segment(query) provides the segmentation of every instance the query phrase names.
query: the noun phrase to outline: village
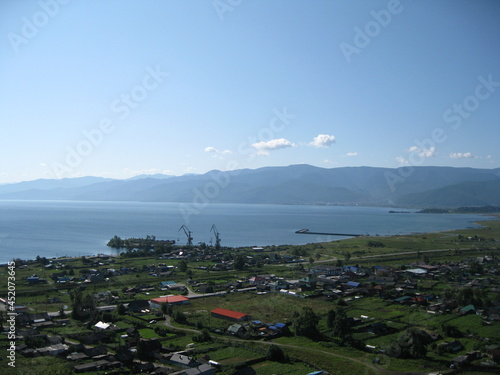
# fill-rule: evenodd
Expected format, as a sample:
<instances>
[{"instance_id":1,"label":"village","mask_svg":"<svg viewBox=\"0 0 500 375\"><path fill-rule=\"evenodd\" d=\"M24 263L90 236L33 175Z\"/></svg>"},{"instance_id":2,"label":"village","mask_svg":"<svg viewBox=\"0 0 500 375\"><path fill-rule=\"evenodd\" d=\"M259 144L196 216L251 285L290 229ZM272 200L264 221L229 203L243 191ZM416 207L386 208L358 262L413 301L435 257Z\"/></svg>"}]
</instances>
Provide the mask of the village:
<instances>
[{"instance_id":1,"label":"village","mask_svg":"<svg viewBox=\"0 0 500 375\"><path fill-rule=\"evenodd\" d=\"M358 257L345 256L330 260L330 254L313 255L318 247L276 247L237 249L173 246L165 253L144 254L144 250L129 251L120 257L104 256L16 261L19 288L16 307L16 353L19 365L35 360L42 365L76 373L225 374L267 373L279 365L293 375L348 373L352 368L375 374L385 371L403 373L416 369L405 366L408 361L420 371L451 373L458 371L497 371L500 360L500 284L499 247L465 249L471 243L463 243L464 250L433 254L423 251L401 258L400 254L388 259L366 258L367 252L357 251ZM409 346L408 342L421 342L418 347ZM2 325L7 333L5 316Z\"/></svg>"}]
</instances>

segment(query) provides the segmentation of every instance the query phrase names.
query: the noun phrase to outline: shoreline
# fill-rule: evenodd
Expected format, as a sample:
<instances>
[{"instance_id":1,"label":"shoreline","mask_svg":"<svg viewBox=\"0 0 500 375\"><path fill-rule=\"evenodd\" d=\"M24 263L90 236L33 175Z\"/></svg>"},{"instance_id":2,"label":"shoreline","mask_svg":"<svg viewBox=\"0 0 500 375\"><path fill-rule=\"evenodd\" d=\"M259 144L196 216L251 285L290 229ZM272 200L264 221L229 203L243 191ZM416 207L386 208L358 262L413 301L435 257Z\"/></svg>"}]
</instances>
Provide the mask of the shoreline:
<instances>
[{"instance_id":1,"label":"shoreline","mask_svg":"<svg viewBox=\"0 0 500 375\"><path fill-rule=\"evenodd\" d=\"M367 238L385 238L405 236L421 236L427 234L446 234L452 232L467 230L476 230L483 231L487 229L485 223L492 221L496 221L500 220L500 213L493 213L489 214L481 214L487 219L487 217L494 219L492 220L487 220L473 221L471 222L479 226L475 228L462 228L431 232L412 232L405 234L398 234L375 236L367 236ZM69 256L65 255L65 256L45 258L48 260L65 260L82 258L82 256L90 258L117 257L121 254L103 253L102 252L89 255ZM316 242L311 242L301 245L291 245L287 244L275 245L266 245L261 247L279 246L298 247L313 244L323 244L333 242L340 242L349 240L356 237L349 237L347 238L341 238L336 240ZM227 248L231 248L239 250L246 249L253 247L255 245L244 246L226 247ZM35 262L37 258L31 259L24 259L14 258L11 260L26 262ZM0 266L7 266L8 262L0 263ZM174 245L182 248L186 245ZM116 249L109 248L112 250L116 252ZM306 234L314 234L310 232ZM358 237L364 237L363 235ZM297 234L298 231L294 232Z\"/></svg>"}]
</instances>

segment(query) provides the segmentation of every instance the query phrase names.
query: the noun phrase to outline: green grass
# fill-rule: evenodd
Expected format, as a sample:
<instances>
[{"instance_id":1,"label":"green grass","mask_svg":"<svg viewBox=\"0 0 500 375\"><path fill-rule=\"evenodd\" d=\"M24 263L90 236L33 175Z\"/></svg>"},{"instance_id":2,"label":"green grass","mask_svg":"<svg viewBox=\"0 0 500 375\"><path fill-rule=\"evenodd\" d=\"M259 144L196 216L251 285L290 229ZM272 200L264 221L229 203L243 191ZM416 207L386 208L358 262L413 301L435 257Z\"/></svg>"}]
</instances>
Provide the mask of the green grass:
<instances>
[{"instance_id":1,"label":"green grass","mask_svg":"<svg viewBox=\"0 0 500 375\"><path fill-rule=\"evenodd\" d=\"M293 364L273 362L269 361L265 361L252 366L257 375L304 375L315 370L315 369L299 363L293 363Z\"/></svg>"},{"instance_id":2,"label":"green grass","mask_svg":"<svg viewBox=\"0 0 500 375\"><path fill-rule=\"evenodd\" d=\"M159 337L155 332L154 330L147 328L143 328L145 329L140 329L138 330L142 338L146 339L157 338Z\"/></svg>"}]
</instances>

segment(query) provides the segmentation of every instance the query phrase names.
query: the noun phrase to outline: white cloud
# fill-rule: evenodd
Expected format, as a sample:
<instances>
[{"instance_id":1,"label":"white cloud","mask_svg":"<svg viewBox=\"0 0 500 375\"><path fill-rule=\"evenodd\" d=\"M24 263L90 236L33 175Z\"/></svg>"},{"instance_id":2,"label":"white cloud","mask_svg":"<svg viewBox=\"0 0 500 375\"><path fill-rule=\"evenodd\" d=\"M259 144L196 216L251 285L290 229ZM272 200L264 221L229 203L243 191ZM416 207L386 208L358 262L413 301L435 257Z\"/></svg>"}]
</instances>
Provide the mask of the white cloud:
<instances>
[{"instance_id":1,"label":"white cloud","mask_svg":"<svg viewBox=\"0 0 500 375\"><path fill-rule=\"evenodd\" d=\"M219 151L215 148L210 146L208 147L207 147L203 150L206 152L213 153L211 152L215 153Z\"/></svg>"},{"instance_id":2,"label":"white cloud","mask_svg":"<svg viewBox=\"0 0 500 375\"><path fill-rule=\"evenodd\" d=\"M396 156L396 161L397 161L399 165L408 165L409 163L409 161L404 158L400 156L398 156L397 158Z\"/></svg>"},{"instance_id":3,"label":"white cloud","mask_svg":"<svg viewBox=\"0 0 500 375\"><path fill-rule=\"evenodd\" d=\"M295 144L284 138L280 138L278 139L274 139L267 141L263 141L256 143L252 144L251 146L257 150L257 154L260 155L269 155L269 151L279 149L291 147L295 147Z\"/></svg>"},{"instance_id":4,"label":"white cloud","mask_svg":"<svg viewBox=\"0 0 500 375\"><path fill-rule=\"evenodd\" d=\"M333 165L337 165L339 164L335 161L329 160L330 159L325 159L323 162L326 164Z\"/></svg>"},{"instance_id":5,"label":"white cloud","mask_svg":"<svg viewBox=\"0 0 500 375\"><path fill-rule=\"evenodd\" d=\"M453 159L471 158L476 158L476 156L469 152L463 153L458 152L460 153L450 153L449 157Z\"/></svg>"},{"instance_id":6,"label":"white cloud","mask_svg":"<svg viewBox=\"0 0 500 375\"><path fill-rule=\"evenodd\" d=\"M436 152L437 151L435 147L432 147L425 149L420 148L416 146L413 146L408 149L408 152L417 152L420 157L425 157L427 158L435 156Z\"/></svg>"},{"instance_id":7,"label":"white cloud","mask_svg":"<svg viewBox=\"0 0 500 375\"><path fill-rule=\"evenodd\" d=\"M335 136L331 135L324 134L320 134L316 136L310 144L311 146L319 148L322 147L328 147L334 143L335 143Z\"/></svg>"},{"instance_id":8,"label":"white cloud","mask_svg":"<svg viewBox=\"0 0 500 375\"><path fill-rule=\"evenodd\" d=\"M232 154L232 151L225 149L227 150L218 150L217 148L210 146L209 146L204 149L205 152L212 153L213 155L213 157L221 157L224 155Z\"/></svg>"},{"instance_id":9,"label":"white cloud","mask_svg":"<svg viewBox=\"0 0 500 375\"><path fill-rule=\"evenodd\" d=\"M345 155L348 157L352 157L357 156L360 154L357 152L349 152Z\"/></svg>"}]
</instances>

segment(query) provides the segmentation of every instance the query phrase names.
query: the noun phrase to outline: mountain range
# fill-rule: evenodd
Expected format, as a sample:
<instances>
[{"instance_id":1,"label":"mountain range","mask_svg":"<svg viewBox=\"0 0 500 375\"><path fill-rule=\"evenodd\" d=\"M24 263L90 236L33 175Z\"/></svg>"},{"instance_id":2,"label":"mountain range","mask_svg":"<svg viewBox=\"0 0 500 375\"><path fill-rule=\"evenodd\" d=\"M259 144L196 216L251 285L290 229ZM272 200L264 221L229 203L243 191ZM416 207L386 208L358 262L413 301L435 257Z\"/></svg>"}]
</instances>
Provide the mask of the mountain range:
<instances>
[{"instance_id":1,"label":"mountain range","mask_svg":"<svg viewBox=\"0 0 500 375\"><path fill-rule=\"evenodd\" d=\"M41 200L118 201L172 202L211 203L235 203L363 205L405 206L418 207L446 207L500 205L500 169L484 169L441 167L415 167L393 168L359 167L322 168L304 164L281 167L267 167L256 169L243 169L226 172L214 170L204 174L177 176L155 175L143 175L124 180L90 177L58 179L51 180L45 179L0 185L0 199Z\"/></svg>"}]
</instances>

